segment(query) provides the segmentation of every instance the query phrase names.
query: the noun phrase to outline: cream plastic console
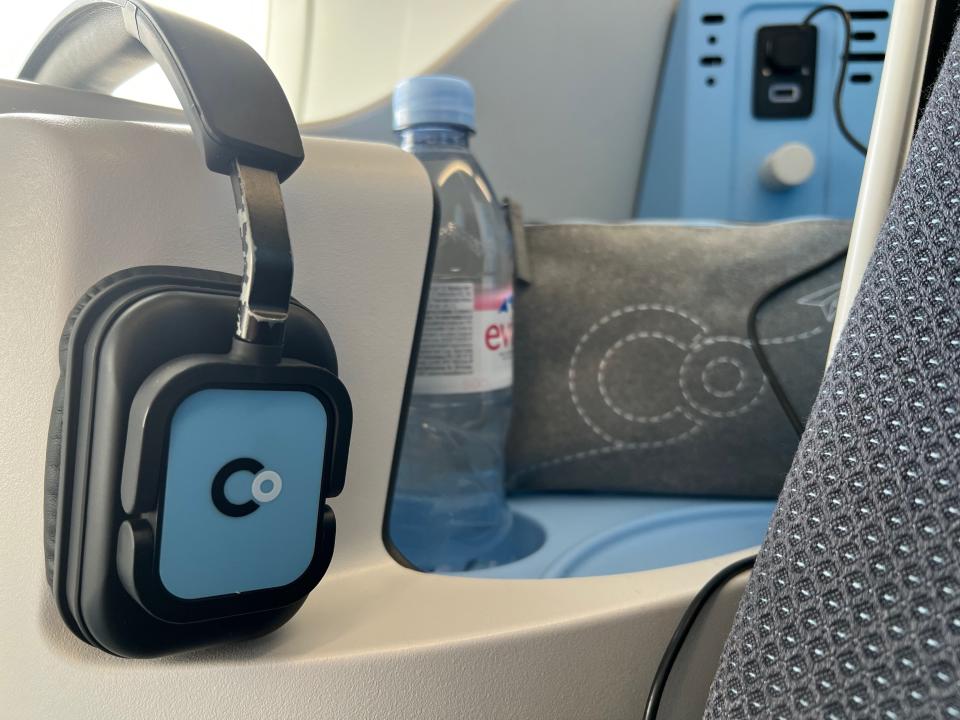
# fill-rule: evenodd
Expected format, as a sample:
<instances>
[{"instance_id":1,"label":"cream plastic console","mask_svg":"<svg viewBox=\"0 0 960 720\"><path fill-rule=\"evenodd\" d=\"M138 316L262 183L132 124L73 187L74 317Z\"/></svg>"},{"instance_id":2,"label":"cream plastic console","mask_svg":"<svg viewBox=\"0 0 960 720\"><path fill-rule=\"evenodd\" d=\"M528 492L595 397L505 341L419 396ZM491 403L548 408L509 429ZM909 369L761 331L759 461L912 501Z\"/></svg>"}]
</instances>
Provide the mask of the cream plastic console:
<instances>
[{"instance_id":1,"label":"cream plastic console","mask_svg":"<svg viewBox=\"0 0 960 720\"><path fill-rule=\"evenodd\" d=\"M638 715L660 656L683 608L707 579L735 556L648 572L595 578L531 581L432 576L404 568L387 553L382 536L382 523L408 361L422 285L432 211L430 182L416 159L389 146L316 139L305 140L306 162L283 188L296 260L295 295L326 322L339 351L342 375L354 401L355 422L346 491L332 502L338 519L337 547L331 570L294 619L278 632L257 641L155 661L119 660L88 647L62 627L44 579L41 534L42 481L49 412L57 374L57 341L67 312L90 284L123 267L161 263L239 271L239 239L228 180L207 171L187 130L176 126L54 116L2 115L0 119L0 308L0 419L0 518L0 715L13 718L380 718L624 718ZM670 692L701 703L739 587L729 588L714 635L691 646L704 648L674 671L685 685Z\"/></svg>"}]
</instances>

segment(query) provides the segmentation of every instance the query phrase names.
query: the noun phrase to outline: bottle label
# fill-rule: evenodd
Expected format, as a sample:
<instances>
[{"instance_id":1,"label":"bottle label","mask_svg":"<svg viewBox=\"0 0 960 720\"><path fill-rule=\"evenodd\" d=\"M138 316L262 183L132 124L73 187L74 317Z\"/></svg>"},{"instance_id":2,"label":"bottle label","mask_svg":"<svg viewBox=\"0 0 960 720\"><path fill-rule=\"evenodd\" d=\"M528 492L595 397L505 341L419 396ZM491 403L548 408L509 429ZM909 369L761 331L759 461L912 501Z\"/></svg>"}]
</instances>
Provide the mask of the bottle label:
<instances>
[{"instance_id":1,"label":"bottle label","mask_svg":"<svg viewBox=\"0 0 960 720\"><path fill-rule=\"evenodd\" d=\"M445 394L485 392L510 387L513 379L513 289L509 286L493 291L477 293L474 284L469 282L434 282L430 289L417 363L414 392L425 394Z\"/></svg>"}]
</instances>

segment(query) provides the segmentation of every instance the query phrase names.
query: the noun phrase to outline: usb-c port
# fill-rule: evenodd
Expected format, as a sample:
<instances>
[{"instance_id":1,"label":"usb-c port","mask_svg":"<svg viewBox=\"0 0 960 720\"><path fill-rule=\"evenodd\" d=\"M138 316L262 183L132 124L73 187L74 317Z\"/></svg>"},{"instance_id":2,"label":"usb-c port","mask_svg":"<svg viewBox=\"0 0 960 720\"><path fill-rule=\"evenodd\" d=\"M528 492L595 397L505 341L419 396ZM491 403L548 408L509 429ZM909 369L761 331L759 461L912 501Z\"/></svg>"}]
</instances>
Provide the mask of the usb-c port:
<instances>
[{"instance_id":1,"label":"usb-c port","mask_svg":"<svg viewBox=\"0 0 960 720\"><path fill-rule=\"evenodd\" d=\"M771 103L782 104L790 104L798 102L801 96L801 91L799 86L794 83L777 83L770 86L768 90L768 98Z\"/></svg>"}]
</instances>

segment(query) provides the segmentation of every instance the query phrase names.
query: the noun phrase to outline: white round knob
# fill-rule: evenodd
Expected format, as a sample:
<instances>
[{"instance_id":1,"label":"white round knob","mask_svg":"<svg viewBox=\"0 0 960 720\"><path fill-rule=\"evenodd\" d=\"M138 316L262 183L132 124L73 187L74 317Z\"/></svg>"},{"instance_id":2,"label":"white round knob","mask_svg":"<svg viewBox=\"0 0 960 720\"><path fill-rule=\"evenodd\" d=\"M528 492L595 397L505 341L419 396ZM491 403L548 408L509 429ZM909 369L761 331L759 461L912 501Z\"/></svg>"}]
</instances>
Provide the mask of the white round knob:
<instances>
[{"instance_id":1,"label":"white round knob","mask_svg":"<svg viewBox=\"0 0 960 720\"><path fill-rule=\"evenodd\" d=\"M759 171L761 182L769 189L775 191L781 191L798 186L808 181L814 172L816 161L813 151L805 144L798 142L787 142L768 155L764 160Z\"/></svg>"}]
</instances>

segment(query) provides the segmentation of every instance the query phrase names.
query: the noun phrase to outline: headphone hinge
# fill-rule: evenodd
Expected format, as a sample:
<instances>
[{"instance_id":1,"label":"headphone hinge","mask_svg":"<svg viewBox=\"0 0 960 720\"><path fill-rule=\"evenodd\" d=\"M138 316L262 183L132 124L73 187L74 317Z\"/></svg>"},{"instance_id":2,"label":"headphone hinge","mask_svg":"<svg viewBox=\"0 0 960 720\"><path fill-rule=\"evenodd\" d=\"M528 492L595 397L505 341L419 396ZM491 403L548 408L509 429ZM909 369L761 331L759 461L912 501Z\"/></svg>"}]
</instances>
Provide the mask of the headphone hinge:
<instances>
[{"instance_id":1,"label":"headphone hinge","mask_svg":"<svg viewBox=\"0 0 960 720\"><path fill-rule=\"evenodd\" d=\"M246 165L234 160L231 179L240 227L243 249L244 265L235 336L240 340L259 345L279 346L283 344L284 325L288 315L293 273L293 261L279 178L276 172Z\"/></svg>"}]
</instances>

